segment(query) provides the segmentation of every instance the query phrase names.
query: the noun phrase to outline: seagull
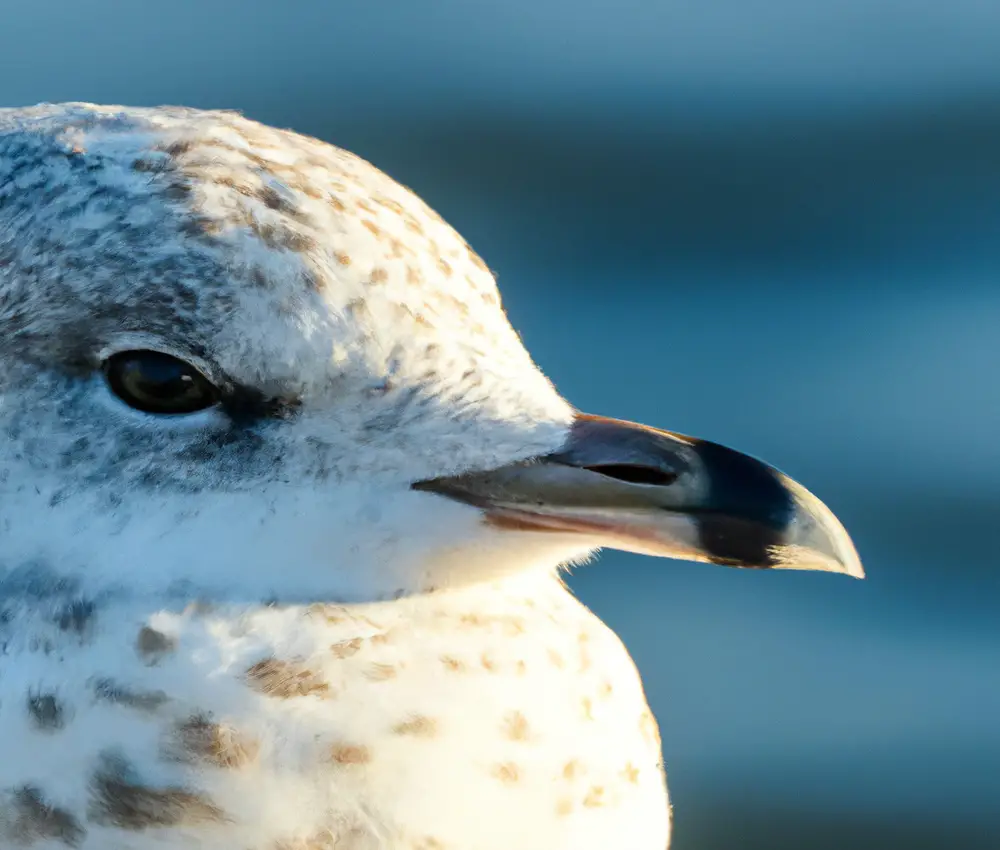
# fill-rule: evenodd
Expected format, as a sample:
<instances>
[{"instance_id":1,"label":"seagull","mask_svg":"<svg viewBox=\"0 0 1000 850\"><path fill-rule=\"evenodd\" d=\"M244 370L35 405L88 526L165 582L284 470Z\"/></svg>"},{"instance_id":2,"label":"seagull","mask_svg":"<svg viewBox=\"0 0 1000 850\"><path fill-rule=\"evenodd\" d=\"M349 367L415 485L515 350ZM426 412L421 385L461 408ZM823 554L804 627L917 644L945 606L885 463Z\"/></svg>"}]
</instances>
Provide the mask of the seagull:
<instances>
[{"instance_id":1,"label":"seagull","mask_svg":"<svg viewBox=\"0 0 1000 850\"><path fill-rule=\"evenodd\" d=\"M618 637L570 593L561 576L602 547L736 567L821 570L863 577L852 539L831 511L805 488L757 459L712 442L575 410L536 366L504 314L492 271L459 235L413 193L359 157L312 138L256 123L234 112L69 103L0 111L0 847L58 850L661 850L670 843L671 819L658 731L635 666Z\"/></svg>"}]
</instances>

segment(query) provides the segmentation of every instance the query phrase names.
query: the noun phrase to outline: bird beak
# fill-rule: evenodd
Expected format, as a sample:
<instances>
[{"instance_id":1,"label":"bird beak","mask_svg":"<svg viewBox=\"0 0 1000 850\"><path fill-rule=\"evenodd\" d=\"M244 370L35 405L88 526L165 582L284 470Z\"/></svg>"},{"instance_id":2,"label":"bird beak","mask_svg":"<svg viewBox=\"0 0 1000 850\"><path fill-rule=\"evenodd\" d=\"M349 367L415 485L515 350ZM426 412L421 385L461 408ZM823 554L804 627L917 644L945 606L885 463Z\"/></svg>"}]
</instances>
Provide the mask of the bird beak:
<instances>
[{"instance_id":1,"label":"bird beak","mask_svg":"<svg viewBox=\"0 0 1000 850\"><path fill-rule=\"evenodd\" d=\"M496 469L416 482L413 489L435 493L481 508L492 526L523 531L570 533L592 539L596 545L647 554L740 567L831 571L863 579L864 571L849 534L828 507L797 482L755 458L714 443L629 422L579 414L561 451Z\"/></svg>"}]
</instances>

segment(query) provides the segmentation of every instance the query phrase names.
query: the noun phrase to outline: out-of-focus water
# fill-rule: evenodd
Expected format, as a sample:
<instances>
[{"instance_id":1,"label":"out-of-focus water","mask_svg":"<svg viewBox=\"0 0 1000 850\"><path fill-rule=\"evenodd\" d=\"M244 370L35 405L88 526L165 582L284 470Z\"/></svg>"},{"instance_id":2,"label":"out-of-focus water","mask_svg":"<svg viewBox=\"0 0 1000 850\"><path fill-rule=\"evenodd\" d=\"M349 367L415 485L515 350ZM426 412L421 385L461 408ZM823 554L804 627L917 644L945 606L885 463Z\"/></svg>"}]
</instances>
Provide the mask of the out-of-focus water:
<instances>
[{"instance_id":1,"label":"out-of-focus water","mask_svg":"<svg viewBox=\"0 0 1000 850\"><path fill-rule=\"evenodd\" d=\"M827 575L745 572L610 553L574 574L572 585L625 639L640 666L661 725L676 813L676 849L983 850L1000 847L1000 184L1000 5L982 0L643 2L354 2L176 1L169 5L41 0L5 8L0 37L0 105L71 99L229 107L342 144L369 158L427 198L495 267L510 316L543 368L578 407L710 438L761 456L802 481L837 510L855 537L870 577L864 583Z\"/></svg>"},{"instance_id":2,"label":"out-of-focus water","mask_svg":"<svg viewBox=\"0 0 1000 850\"><path fill-rule=\"evenodd\" d=\"M1000 288L947 278L934 293L908 299L905 288L869 290L866 309L859 309L860 293L806 275L785 286L742 279L738 287L693 276L681 287L597 284L515 294L513 306L532 348L571 399L588 409L643 420L733 444L772 460L826 498L852 530L870 576L864 584L813 574L758 574L612 554L577 572L573 584L583 598L617 629L635 654L660 722L677 809L678 846L990 847L1000 834L996 802L1000 793L1000 620L996 616L1000 582L996 550L981 537L999 508L995 409L983 402L982 370L997 347ZM727 833L718 823L733 808L757 813L751 835ZM853 831L827 846L815 841L822 819L854 821ZM937 844L957 828L972 830L959 843ZM779 825L795 814L796 831L786 839ZM694 840L712 829L719 843Z\"/></svg>"}]
</instances>

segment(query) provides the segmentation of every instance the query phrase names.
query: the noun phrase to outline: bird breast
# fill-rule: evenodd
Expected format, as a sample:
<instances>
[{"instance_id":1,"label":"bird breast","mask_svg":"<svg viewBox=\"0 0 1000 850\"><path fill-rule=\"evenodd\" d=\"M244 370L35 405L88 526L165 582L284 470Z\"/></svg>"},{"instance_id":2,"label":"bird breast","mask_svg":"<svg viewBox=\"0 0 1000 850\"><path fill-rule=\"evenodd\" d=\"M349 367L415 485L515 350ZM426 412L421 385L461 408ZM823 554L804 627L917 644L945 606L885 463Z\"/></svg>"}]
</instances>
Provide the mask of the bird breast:
<instances>
[{"instance_id":1,"label":"bird breast","mask_svg":"<svg viewBox=\"0 0 1000 850\"><path fill-rule=\"evenodd\" d=\"M178 612L102 609L56 644L24 646L0 673L0 786L8 790L0 806L0 834L6 846L101 848L240 847L256 850L578 850L611 847L662 850L668 840L669 818L657 730L632 661L616 636L549 575L371 605L279 607L240 611L193 606Z\"/></svg>"}]
</instances>

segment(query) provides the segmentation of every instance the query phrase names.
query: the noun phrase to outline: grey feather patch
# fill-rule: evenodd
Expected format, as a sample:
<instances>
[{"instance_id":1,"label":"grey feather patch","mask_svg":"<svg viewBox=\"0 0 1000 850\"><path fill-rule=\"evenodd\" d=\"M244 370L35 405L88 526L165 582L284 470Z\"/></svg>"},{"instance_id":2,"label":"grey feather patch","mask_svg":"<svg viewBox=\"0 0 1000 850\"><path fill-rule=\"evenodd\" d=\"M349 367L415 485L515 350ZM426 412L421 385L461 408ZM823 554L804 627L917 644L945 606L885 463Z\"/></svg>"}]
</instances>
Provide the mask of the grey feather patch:
<instances>
[{"instance_id":1,"label":"grey feather patch","mask_svg":"<svg viewBox=\"0 0 1000 850\"><path fill-rule=\"evenodd\" d=\"M55 694L46 692L33 692L28 694L27 703L27 710L30 718L35 728L44 731L54 731L64 728L67 719L68 713L65 707Z\"/></svg>"},{"instance_id":2,"label":"grey feather patch","mask_svg":"<svg viewBox=\"0 0 1000 850\"><path fill-rule=\"evenodd\" d=\"M136 690L122 685L111 678L101 678L93 681L91 685L95 697L100 701L116 704L141 711L148 712L154 711L169 701L169 697L161 690L149 691Z\"/></svg>"},{"instance_id":3,"label":"grey feather patch","mask_svg":"<svg viewBox=\"0 0 1000 850\"><path fill-rule=\"evenodd\" d=\"M173 651L176 647L176 640L172 637L145 625L140 631L137 637L136 646L137 651L147 665L151 666L156 664L166 655Z\"/></svg>"},{"instance_id":4,"label":"grey feather patch","mask_svg":"<svg viewBox=\"0 0 1000 850\"><path fill-rule=\"evenodd\" d=\"M143 783L126 760L116 755L105 754L91 781L91 802L88 813L91 822L132 831L140 831L152 828L222 822L226 820L222 811L204 795L186 788L172 786L156 787Z\"/></svg>"},{"instance_id":5,"label":"grey feather patch","mask_svg":"<svg viewBox=\"0 0 1000 850\"><path fill-rule=\"evenodd\" d=\"M37 787L26 785L11 792L0 806L0 835L5 839L4 846L8 846L7 840L15 846L29 847L41 841L56 841L70 848L79 846L87 832L75 816L67 810L50 804Z\"/></svg>"},{"instance_id":6,"label":"grey feather patch","mask_svg":"<svg viewBox=\"0 0 1000 850\"><path fill-rule=\"evenodd\" d=\"M68 602L57 609L54 616L54 622L61 631L73 633L82 636L92 627L96 614L96 605L92 600L81 599Z\"/></svg>"}]
</instances>

